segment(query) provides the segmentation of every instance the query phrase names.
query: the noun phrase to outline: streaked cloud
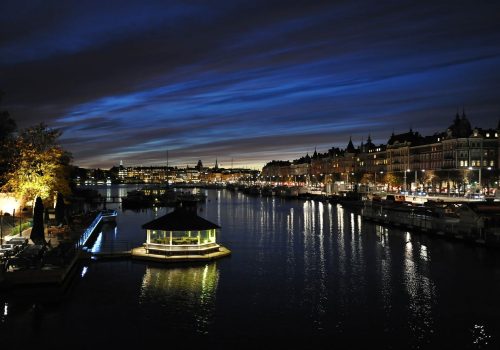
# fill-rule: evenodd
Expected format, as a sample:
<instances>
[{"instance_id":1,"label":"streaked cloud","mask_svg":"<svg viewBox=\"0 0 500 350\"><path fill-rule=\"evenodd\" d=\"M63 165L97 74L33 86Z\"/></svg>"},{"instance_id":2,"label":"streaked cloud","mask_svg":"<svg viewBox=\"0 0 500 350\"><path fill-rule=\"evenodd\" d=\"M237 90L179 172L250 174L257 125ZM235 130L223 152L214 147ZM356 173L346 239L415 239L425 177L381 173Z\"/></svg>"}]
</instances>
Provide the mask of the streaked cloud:
<instances>
[{"instance_id":1,"label":"streaked cloud","mask_svg":"<svg viewBox=\"0 0 500 350\"><path fill-rule=\"evenodd\" d=\"M465 107L473 125L495 127L499 114L500 70L500 24L496 14L500 12L500 4L493 2L393 2L269 1L219 1L211 3L196 1L124 1L71 3L62 1L5 1L0 6L0 20L7 28L0 42L0 88L6 91L6 106L22 127L43 121L64 130L63 143L74 155L75 163L86 166L110 167L122 159L127 164L152 164L164 162L166 150L170 151L170 162L184 165L202 159L205 163L232 158L235 165L259 166L272 159L289 159L312 151L316 145L321 152L333 146L345 146L350 136L358 143L370 133L377 142L385 142L393 130L402 132L412 127L425 135L442 130L450 124L457 108Z\"/></svg>"}]
</instances>

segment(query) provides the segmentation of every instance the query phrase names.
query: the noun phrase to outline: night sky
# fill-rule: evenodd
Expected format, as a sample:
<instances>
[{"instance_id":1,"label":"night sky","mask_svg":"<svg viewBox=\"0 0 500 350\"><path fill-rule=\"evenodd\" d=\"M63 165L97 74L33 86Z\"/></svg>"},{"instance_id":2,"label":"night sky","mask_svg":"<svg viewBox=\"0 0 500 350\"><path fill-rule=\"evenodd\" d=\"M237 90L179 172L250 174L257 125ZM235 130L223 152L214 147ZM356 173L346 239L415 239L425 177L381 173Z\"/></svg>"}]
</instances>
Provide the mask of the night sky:
<instances>
[{"instance_id":1,"label":"night sky","mask_svg":"<svg viewBox=\"0 0 500 350\"><path fill-rule=\"evenodd\" d=\"M66 1L2 0L0 4L0 87L5 93L4 106L22 128L40 122L63 129L62 144L74 155L74 163L81 166L109 168L123 159L125 165L165 164L168 149L170 165L195 165L198 158L211 167L216 157L223 166L229 167L232 159L234 166L260 167L271 159L293 159L317 148L321 153L333 146L345 147L351 134L356 145L370 133L376 143L385 143L392 132L406 132L411 127L425 135L444 130L450 125L458 108L465 111L474 127L496 127L500 114L500 1L494 1L286 1Z\"/></svg>"}]
</instances>

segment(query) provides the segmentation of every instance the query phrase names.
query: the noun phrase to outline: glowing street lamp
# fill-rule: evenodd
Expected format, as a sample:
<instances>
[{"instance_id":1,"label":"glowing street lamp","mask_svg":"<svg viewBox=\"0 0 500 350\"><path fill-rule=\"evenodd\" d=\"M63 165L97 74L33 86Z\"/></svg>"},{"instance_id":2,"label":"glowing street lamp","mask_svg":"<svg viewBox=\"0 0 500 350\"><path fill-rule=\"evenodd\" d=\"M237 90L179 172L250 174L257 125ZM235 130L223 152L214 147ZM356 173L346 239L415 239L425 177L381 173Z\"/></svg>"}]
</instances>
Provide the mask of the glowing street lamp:
<instances>
[{"instance_id":1,"label":"glowing street lamp","mask_svg":"<svg viewBox=\"0 0 500 350\"><path fill-rule=\"evenodd\" d=\"M480 166L479 165L478 172L478 179L479 189L481 189L482 188L481 183L482 182L481 175L482 175L481 172L482 167ZM468 167L469 170L476 170L472 167Z\"/></svg>"},{"instance_id":2,"label":"glowing street lamp","mask_svg":"<svg viewBox=\"0 0 500 350\"><path fill-rule=\"evenodd\" d=\"M407 190L407 181L406 176L407 178L407 172L410 172L410 169L406 169L404 172L404 184L403 189L405 193Z\"/></svg>"}]
</instances>

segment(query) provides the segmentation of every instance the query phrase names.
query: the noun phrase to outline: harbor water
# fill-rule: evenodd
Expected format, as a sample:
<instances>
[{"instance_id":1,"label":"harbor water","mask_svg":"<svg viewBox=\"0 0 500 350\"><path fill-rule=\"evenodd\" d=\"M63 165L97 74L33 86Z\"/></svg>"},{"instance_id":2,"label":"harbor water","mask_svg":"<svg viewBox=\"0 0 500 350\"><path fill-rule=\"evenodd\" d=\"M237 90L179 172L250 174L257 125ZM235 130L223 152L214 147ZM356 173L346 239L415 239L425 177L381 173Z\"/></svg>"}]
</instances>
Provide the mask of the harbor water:
<instances>
[{"instance_id":1,"label":"harbor water","mask_svg":"<svg viewBox=\"0 0 500 350\"><path fill-rule=\"evenodd\" d=\"M417 234L362 221L361 216L338 205L302 200L286 200L270 197L254 197L226 190L202 190L208 197L198 209L200 215L223 227L217 241L232 250L232 256L211 263L163 265L122 259L85 261L78 266L72 278L64 288L27 288L0 295L0 341L6 344L41 344L54 347L91 348L167 345L173 344L242 345L274 341L292 346L300 343L317 344L327 341L330 346L361 348L369 344L388 349L431 349L436 348L499 349L500 343L500 251L435 237ZM140 226L172 209L122 211L118 204L108 204L108 208L119 208L117 224L104 224L92 250L108 251L128 249L141 245L145 240L145 233ZM120 186L100 187L101 194L111 197L125 194L132 187Z\"/></svg>"}]
</instances>

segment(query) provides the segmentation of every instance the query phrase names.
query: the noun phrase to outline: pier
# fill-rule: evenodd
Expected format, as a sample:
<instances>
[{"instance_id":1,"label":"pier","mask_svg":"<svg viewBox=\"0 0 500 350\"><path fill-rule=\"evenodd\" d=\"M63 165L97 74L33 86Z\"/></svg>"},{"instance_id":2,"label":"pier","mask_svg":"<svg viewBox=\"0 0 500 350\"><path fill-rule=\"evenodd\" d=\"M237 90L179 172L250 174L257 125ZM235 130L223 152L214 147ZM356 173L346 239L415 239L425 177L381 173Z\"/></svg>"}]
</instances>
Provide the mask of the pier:
<instances>
[{"instance_id":1,"label":"pier","mask_svg":"<svg viewBox=\"0 0 500 350\"><path fill-rule=\"evenodd\" d=\"M26 268L17 268L11 271L4 267L0 272L0 289L8 289L19 286L34 285L62 284L71 274L73 269L79 260L88 257L88 253L87 249L92 239L95 238L95 234L100 224L104 222L112 222L116 220L117 212L114 210L104 210L99 212L89 226L84 230L79 238L67 251L70 255L66 264L61 266L51 264L52 258L45 258L44 254L48 251L46 246L29 245L24 249L33 251L33 262L37 263ZM15 256L11 258L14 262L18 258ZM39 259L43 259L44 263L40 264ZM9 262L5 265L9 267ZM61 257L57 260L65 258ZM12 263L17 265L17 262Z\"/></svg>"},{"instance_id":2,"label":"pier","mask_svg":"<svg viewBox=\"0 0 500 350\"><path fill-rule=\"evenodd\" d=\"M93 236L97 227L103 222L114 222L116 219L117 211L113 210L104 210L100 212L88 227L82 234L80 238L76 244L76 248L80 250L86 248L89 242Z\"/></svg>"}]
</instances>

